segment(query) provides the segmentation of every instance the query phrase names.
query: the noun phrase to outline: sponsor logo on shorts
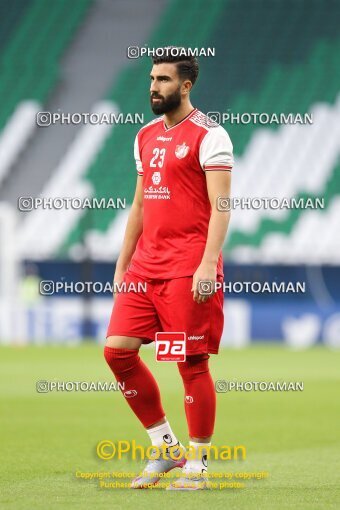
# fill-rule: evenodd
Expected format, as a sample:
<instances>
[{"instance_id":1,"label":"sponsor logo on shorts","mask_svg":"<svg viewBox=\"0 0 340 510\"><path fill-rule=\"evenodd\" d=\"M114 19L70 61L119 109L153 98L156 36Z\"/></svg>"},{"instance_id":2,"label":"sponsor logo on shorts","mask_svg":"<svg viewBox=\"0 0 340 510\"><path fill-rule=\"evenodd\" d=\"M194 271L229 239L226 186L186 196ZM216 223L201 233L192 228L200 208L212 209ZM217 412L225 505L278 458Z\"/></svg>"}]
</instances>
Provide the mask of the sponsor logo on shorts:
<instances>
[{"instance_id":1,"label":"sponsor logo on shorts","mask_svg":"<svg viewBox=\"0 0 340 510\"><path fill-rule=\"evenodd\" d=\"M155 337L156 353L156 361L161 361L184 362L186 359L186 334L183 332L157 332Z\"/></svg>"},{"instance_id":2,"label":"sponsor logo on shorts","mask_svg":"<svg viewBox=\"0 0 340 510\"><path fill-rule=\"evenodd\" d=\"M194 400L192 396L188 395L185 397L185 399L186 403L190 403L189 404L193 403Z\"/></svg>"}]
</instances>

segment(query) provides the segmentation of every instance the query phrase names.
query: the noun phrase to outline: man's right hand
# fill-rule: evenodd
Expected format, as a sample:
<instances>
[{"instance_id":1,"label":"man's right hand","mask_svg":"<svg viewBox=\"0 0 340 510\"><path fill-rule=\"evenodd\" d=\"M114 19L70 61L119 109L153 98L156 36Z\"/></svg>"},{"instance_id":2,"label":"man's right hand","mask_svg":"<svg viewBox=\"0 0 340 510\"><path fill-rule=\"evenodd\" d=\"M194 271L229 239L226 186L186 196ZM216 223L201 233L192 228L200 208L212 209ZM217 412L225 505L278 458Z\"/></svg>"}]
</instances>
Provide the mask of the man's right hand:
<instances>
[{"instance_id":1,"label":"man's right hand","mask_svg":"<svg viewBox=\"0 0 340 510\"><path fill-rule=\"evenodd\" d=\"M116 268L113 281L113 299L115 299L115 295L117 291L117 287L119 284L120 286L123 281L126 270L118 268Z\"/></svg>"}]
</instances>

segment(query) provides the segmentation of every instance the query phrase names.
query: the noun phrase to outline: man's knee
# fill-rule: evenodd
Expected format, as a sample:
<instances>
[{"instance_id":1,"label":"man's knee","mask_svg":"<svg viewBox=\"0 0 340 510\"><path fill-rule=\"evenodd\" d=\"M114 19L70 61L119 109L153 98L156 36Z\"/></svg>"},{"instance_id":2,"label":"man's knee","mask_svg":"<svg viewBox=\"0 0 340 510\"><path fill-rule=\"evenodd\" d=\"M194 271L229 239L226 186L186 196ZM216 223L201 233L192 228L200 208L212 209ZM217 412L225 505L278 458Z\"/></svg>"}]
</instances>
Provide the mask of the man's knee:
<instances>
[{"instance_id":1,"label":"man's knee","mask_svg":"<svg viewBox=\"0 0 340 510\"><path fill-rule=\"evenodd\" d=\"M203 354L191 355L187 356L186 362L178 362L177 365L181 376L184 381L188 380L188 381L193 379L201 374L208 373L209 371L209 366L208 361L210 357L208 353L201 353Z\"/></svg>"},{"instance_id":2,"label":"man's knee","mask_svg":"<svg viewBox=\"0 0 340 510\"><path fill-rule=\"evenodd\" d=\"M107 347L116 348L135 349L139 349L143 341L139 338L134 337L122 336L114 335L116 336L109 336L107 339L106 345Z\"/></svg>"},{"instance_id":3,"label":"man's knee","mask_svg":"<svg viewBox=\"0 0 340 510\"><path fill-rule=\"evenodd\" d=\"M132 375L133 372L138 365L140 361L139 353L138 349L134 349L114 347L110 347L109 345L105 345L104 350L104 356L107 363L114 374L118 380L123 378L127 378Z\"/></svg>"}]
</instances>

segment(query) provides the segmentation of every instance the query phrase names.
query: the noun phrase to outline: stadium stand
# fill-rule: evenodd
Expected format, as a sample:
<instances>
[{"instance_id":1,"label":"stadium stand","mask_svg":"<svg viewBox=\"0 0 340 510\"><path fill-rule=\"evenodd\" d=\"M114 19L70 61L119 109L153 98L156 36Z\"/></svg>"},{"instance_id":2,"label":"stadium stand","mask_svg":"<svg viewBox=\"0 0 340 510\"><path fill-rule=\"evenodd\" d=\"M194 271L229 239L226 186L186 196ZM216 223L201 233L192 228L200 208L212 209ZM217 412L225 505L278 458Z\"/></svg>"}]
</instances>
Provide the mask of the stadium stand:
<instances>
[{"instance_id":1,"label":"stadium stand","mask_svg":"<svg viewBox=\"0 0 340 510\"><path fill-rule=\"evenodd\" d=\"M36 115L40 108L39 102L31 101L21 101L17 106L15 111L10 119L6 124L0 136L0 182L5 179L11 168L26 144L36 127Z\"/></svg>"},{"instance_id":2,"label":"stadium stand","mask_svg":"<svg viewBox=\"0 0 340 510\"><path fill-rule=\"evenodd\" d=\"M323 2L316 0L306 16L305 2L294 3L277 0L270 3L270 23L262 24L269 7L268 2L247 2L247 10L236 1L214 3L214 12L210 13L198 8L191 23L206 27L199 35L190 33L184 13L170 41L181 45L216 47L216 58L201 59L201 78L194 93L195 102L203 111L289 113L313 113L313 125L287 125L225 124L233 141L237 158L233 187L235 196L252 197L325 197L325 211L273 210L234 211L230 235L225 252L229 258L247 261L266 260L275 255L276 261L285 262L299 262L298 252L304 253L302 248L292 249L293 240L304 227L314 223L306 219L312 216L328 223L333 214L328 209L340 191L337 175L339 152L339 110L336 101L340 83L337 62L340 46L334 14L335 2L326 9ZM114 131L96 162L90 169L87 178L93 183L97 196L105 196L110 193L131 198L134 186L133 164L131 146L136 129L121 128ZM141 62L121 75L110 94L112 99L127 110L135 111L141 103L145 107L145 76L149 63ZM180 5L174 1L164 17L166 21L150 39L149 46L158 46L168 42L166 30ZM97 215L90 212L94 230L104 232L114 220L111 210L105 214L100 210ZM83 219L64 245L62 253L66 253L71 245L80 241L88 219ZM323 252L315 256L331 263L339 259L337 248L328 245L335 236L331 234ZM124 94L130 83L134 83L134 93L130 101ZM300 244L308 241L312 232L308 228L308 234L301 237ZM322 146L321 154L314 154L318 145ZM230 61L230 71L224 60ZM329 125L334 126L329 136Z\"/></svg>"},{"instance_id":3,"label":"stadium stand","mask_svg":"<svg viewBox=\"0 0 340 510\"><path fill-rule=\"evenodd\" d=\"M3 0L0 4L0 51L2 52L12 34L16 29L17 25L26 14L28 8L29 9L32 3L32 0L19 0L15 2L11 0Z\"/></svg>"},{"instance_id":4,"label":"stadium stand","mask_svg":"<svg viewBox=\"0 0 340 510\"><path fill-rule=\"evenodd\" d=\"M146 44L151 48L171 44L195 47L215 48L215 58L200 58L201 75L193 92L193 103L205 112L214 111L229 113L312 114L313 124L250 124L225 123L234 145L236 163L233 175L233 195L237 197L318 198L324 200L324 209L233 210L229 236L225 248L226 259L246 262L274 261L281 263L317 262L334 264L340 262L336 220L339 210L340 105L339 101L340 77L338 58L340 51L337 16L340 6L335 0L300 0L223 1L215 0L207 10L206 1L197 0L194 12L189 3L171 0ZM134 137L140 125L116 125L105 138L97 155L83 170L78 190L87 190L96 197L125 197L131 203L136 179L132 150ZM78 248L87 243L94 258L108 260L118 253L128 211L107 210L85 210L66 223L58 240L46 242L44 256L72 257L78 252ZM116 77L105 98L123 113L143 112L146 123L152 118L148 97L148 75L151 60L144 58L129 63ZM2 90L7 90L9 101L0 117L0 126L19 102L27 98L27 89L31 90L35 72L26 74L23 83L13 87L14 71L8 67L13 60L20 67L19 51L35 23L42 19L46 3L32 0L25 21L17 24L16 34L0 65L6 70ZM72 12L72 18L51 45L41 44L48 31L47 26L23 58L45 63L47 72L36 92L36 99L42 101L57 79L57 57L67 45L70 36L81 16L80 7ZM66 2L60 2L49 13L55 24L66 8ZM317 251L313 249L313 237L316 227L322 240ZM25 251L39 255L40 245L34 241ZM53 64L46 66L52 55Z\"/></svg>"},{"instance_id":5,"label":"stadium stand","mask_svg":"<svg viewBox=\"0 0 340 510\"><path fill-rule=\"evenodd\" d=\"M77 25L80 21L91 1L85 0L81 2L75 2L73 8L69 10L69 2L66 0L50 3L43 0L33 0L27 8L25 15L21 15L21 20L8 46L6 46L1 58L0 65L2 79L0 86L1 96L7 99L0 112L0 128L2 128L20 101L28 99L35 99L43 104L58 78L58 60L67 46ZM20 80L17 79L20 72Z\"/></svg>"}]
</instances>

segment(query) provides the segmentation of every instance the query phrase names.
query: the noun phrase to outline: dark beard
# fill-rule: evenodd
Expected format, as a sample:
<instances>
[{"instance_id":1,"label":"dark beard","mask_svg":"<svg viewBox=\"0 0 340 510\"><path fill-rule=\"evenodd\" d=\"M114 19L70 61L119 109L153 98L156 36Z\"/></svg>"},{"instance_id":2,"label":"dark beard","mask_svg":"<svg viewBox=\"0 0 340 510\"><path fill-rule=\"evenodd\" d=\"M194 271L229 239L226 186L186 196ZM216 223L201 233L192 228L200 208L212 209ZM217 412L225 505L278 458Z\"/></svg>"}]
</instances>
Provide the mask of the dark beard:
<instances>
[{"instance_id":1,"label":"dark beard","mask_svg":"<svg viewBox=\"0 0 340 510\"><path fill-rule=\"evenodd\" d=\"M159 115L167 113L177 109L180 106L181 102L180 87L177 90L166 98L161 97L154 95L150 97L151 107L152 110L155 115ZM163 101L155 105L152 101L152 97L159 98Z\"/></svg>"}]
</instances>

